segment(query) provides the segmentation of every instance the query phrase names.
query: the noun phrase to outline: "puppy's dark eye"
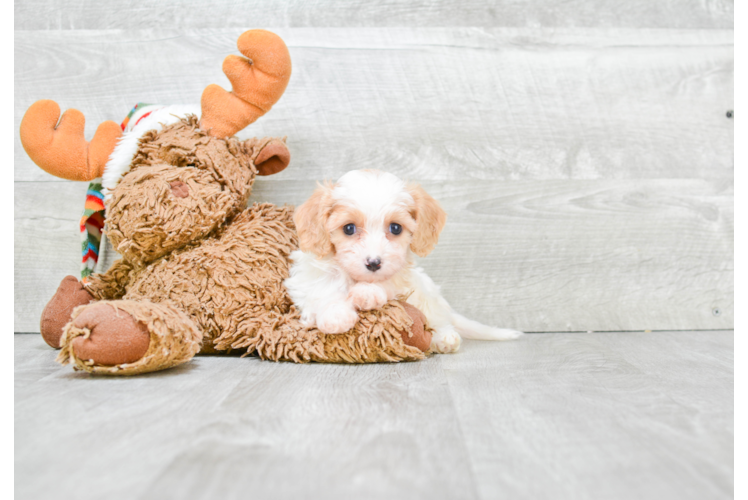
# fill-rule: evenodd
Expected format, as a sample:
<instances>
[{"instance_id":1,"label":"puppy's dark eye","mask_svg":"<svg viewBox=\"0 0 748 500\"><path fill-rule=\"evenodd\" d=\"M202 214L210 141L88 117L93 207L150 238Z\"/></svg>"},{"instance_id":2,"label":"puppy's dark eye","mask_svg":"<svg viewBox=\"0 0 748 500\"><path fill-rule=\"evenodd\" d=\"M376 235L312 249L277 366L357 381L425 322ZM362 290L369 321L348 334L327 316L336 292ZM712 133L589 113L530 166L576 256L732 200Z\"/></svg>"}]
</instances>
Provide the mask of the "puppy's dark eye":
<instances>
[{"instance_id":1,"label":"puppy's dark eye","mask_svg":"<svg viewBox=\"0 0 748 500\"><path fill-rule=\"evenodd\" d=\"M343 228L343 230L344 234L348 235L352 235L356 232L356 228L355 224L349 223L351 224L346 224Z\"/></svg>"},{"instance_id":2,"label":"puppy's dark eye","mask_svg":"<svg viewBox=\"0 0 748 500\"><path fill-rule=\"evenodd\" d=\"M399 235L402 231L402 226L396 223L391 223L390 226L390 232L394 235Z\"/></svg>"}]
</instances>

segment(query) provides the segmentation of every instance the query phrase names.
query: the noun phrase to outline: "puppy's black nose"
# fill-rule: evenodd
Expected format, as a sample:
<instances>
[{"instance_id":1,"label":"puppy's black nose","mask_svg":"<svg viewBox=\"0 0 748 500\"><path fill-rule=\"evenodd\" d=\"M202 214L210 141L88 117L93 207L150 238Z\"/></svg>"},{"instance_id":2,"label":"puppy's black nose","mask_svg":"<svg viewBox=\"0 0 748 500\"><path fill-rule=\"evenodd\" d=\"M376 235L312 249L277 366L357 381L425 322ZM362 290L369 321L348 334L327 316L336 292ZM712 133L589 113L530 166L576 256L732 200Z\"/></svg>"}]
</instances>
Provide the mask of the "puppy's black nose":
<instances>
[{"instance_id":1,"label":"puppy's black nose","mask_svg":"<svg viewBox=\"0 0 748 500\"><path fill-rule=\"evenodd\" d=\"M375 272L381 268L381 260L378 258L373 259L367 258L366 261L366 268L371 271Z\"/></svg>"}]
</instances>

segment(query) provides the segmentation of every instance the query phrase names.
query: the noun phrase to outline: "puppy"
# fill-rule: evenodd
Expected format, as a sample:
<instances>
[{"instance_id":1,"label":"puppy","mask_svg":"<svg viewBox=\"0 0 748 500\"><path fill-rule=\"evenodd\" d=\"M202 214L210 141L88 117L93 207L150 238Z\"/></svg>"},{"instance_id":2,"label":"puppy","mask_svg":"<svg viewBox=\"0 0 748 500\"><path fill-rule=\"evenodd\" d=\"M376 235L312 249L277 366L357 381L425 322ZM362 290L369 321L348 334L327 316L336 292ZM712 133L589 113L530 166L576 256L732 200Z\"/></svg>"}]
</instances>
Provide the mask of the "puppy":
<instances>
[{"instance_id":1,"label":"puppy","mask_svg":"<svg viewBox=\"0 0 748 500\"><path fill-rule=\"evenodd\" d=\"M289 277L284 283L292 299L301 312L302 323L329 334L343 333L351 329L358 320L358 311L380 308L389 300L407 295L407 301L422 311L434 332L430 350L442 353L454 352L459 349L461 338L492 340L507 340L519 337L522 333L515 330L493 328L468 319L454 312L440 293L439 288L421 268L414 266L414 255L424 257L432 251L446 222L446 214L439 204L418 185L408 185L394 175L376 170L358 170L347 173L334 184L319 185L308 201L297 208L294 217L301 248L291 254L292 264Z\"/></svg>"}]
</instances>

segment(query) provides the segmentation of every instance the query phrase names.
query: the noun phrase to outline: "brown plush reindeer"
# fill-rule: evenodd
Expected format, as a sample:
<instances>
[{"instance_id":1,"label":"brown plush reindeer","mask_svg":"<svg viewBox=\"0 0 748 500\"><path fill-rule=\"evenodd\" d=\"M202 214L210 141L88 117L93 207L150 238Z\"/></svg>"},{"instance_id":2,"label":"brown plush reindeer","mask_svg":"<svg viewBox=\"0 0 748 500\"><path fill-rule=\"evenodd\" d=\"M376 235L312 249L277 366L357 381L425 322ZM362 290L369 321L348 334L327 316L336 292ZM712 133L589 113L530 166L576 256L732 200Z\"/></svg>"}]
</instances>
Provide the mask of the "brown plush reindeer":
<instances>
[{"instance_id":1,"label":"brown plush reindeer","mask_svg":"<svg viewBox=\"0 0 748 500\"><path fill-rule=\"evenodd\" d=\"M102 122L90 143L84 139L84 116L74 109L60 115L60 107L54 101L40 101L31 106L22 120L20 134L25 149L34 162L52 175L71 180L101 180L106 216L105 233L121 257L106 273L91 273L83 283L68 275L44 310L41 321L41 334L48 344L61 350L58 360L92 373L133 374L163 369L186 362L199 352L226 352L237 348L270 360L338 362L421 360L431 340L421 312L402 302L393 301L376 311L362 312L358 324L347 334L328 335L300 326L299 317L282 284L288 275L289 255L298 245L290 206L278 207L267 203L246 205L256 176L275 174L288 166L291 157L283 138L238 140L233 135L267 112L284 92L292 72L288 48L277 35L263 30L251 30L238 37L238 50L246 57L228 56L222 66L234 89L229 93L214 84L205 88L200 106L137 106L121 128L113 122Z\"/></svg>"}]
</instances>

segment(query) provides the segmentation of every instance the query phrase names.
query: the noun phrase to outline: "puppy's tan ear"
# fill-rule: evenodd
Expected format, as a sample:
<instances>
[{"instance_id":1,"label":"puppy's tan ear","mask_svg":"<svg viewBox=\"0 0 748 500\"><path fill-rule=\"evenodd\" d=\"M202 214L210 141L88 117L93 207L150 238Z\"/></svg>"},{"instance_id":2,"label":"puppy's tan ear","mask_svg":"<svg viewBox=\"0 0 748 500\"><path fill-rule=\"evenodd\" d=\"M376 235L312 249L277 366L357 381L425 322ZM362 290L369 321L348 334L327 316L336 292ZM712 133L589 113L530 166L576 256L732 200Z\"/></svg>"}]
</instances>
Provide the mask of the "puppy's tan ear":
<instances>
[{"instance_id":1,"label":"puppy's tan ear","mask_svg":"<svg viewBox=\"0 0 748 500\"><path fill-rule=\"evenodd\" d=\"M329 233L325 227L326 222L333 204L331 183L327 182L323 185L318 183L318 187L306 202L296 208L294 215L294 222L299 236L300 250L307 252L312 252L321 258L330 253L333 249Z\"/></svg>"},{"instance_id":2,"label":"puppy's tan ear","mask_svg":"<svg viewBox=\"0 0 748 500\"><path fill-rule=\"evenodd\" d=\"M446 213L441 207L437 201L427 193L419 185L411 184L407 188L415 202L415 206L413 216L417 223L417 228L413 236L410 247L413 252L422 257L428 255L433 249L438 241L439 235L443 229L446 222Z\"/></svg>"}]
</instances>

